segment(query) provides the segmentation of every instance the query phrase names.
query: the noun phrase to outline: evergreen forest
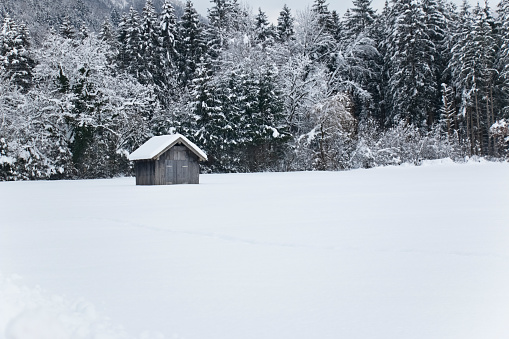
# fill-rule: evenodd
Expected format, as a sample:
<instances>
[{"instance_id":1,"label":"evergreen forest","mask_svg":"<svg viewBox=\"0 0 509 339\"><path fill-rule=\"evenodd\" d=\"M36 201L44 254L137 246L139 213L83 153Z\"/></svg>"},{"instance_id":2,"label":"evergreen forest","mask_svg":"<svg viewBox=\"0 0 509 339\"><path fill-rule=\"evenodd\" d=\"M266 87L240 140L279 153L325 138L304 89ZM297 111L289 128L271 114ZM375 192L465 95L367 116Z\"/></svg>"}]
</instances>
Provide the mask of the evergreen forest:
<instances>
[{"instance_id":1,"label":"evergreen forest","mask_svg":"<svg viewBox=\"0 0 509 339\"><path fill-rule=\"evenodd\" d=\"M234 0L212 0L206 18L199 16L191 1L180 4L167 0L155 6L152 0L146 0L142 6L123 10L101 5L109 17L95 26L86 20L78 20L81 7L73 7L73 13L51 19L45 31L0 7L0 180L101 178L133 174L127 155L153 136L180 132L207 152L209 159L201 170L216 173L239 172L317 170L341 170L420 162L427 159L450 158L459 162L474 157L505 160L509 159L509 0L502 0L493 8L487 3L470 6L466 0L460 7L446 0L390 0L379 13L372 8L370 0L353 0L351 8L342 15L330 10L326 0L314 0L306 11L295 12L285 4L275 24L271 23L261 8L253 12Z\"/></svg>"}]
</instances>

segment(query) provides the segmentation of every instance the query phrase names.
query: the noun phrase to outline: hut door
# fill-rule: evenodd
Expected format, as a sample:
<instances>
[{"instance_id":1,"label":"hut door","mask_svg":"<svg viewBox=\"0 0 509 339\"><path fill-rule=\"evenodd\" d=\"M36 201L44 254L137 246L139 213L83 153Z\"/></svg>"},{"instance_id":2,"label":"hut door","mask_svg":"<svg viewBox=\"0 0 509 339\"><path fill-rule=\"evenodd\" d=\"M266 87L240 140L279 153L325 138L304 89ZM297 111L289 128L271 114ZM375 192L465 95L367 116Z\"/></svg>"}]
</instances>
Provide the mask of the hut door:
<instances>
[{"instance_id":1,"label":"hut door","mask_svg":"<svg viewBox=\"0 0 509 339\"><path fill-rule=\"evenodd\" d=\"M166 171L165 175L166 180L166 184L173 184L177 183L176 180L176 162L178 161L172 160L166 160Z\"/></svg>"},{"instance_id":2,"label":"hut door","mask_svg":"<svg viewBox=\"0 0 509 339\"><path fill-rule=\"evenodd\" d=\"M188 184L190 180L189 161L187 160L177 160L176 163L176 183L179 184Z\"/></svg>"},{"instance_id":3,"label":"hut door","mask_svg":"<svg viewBox=\"0 0 509 339\"><path fill-rule=\"evenodd\" d=\"M166 184L187 184L190 182L190 178L189 161L187 160L166 160Z\"/></svg>"},{"instance_id":4,"label":"hut door","mask_svg":"<svg viewBox=\"0 0 509 339\"><path fill-rule=\"evenodd\" d=\"M191 176L190 175L189 161L188 152L186 147L177 145L171 149L169 157L172 160L166 160L166 184L189 184Z\"/></svg>"}]
</instances>

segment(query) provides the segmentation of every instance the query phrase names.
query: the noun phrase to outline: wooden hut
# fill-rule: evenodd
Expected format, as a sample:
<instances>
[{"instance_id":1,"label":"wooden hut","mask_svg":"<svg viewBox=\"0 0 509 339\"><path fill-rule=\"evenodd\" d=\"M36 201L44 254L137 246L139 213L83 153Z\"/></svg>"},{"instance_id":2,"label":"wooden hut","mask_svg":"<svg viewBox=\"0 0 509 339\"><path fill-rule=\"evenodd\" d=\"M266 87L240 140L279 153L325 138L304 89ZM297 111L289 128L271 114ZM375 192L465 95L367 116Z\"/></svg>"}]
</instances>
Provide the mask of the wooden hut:
<instances>
[{"instance_id":1,"label":"wooden hut","mask_svg":"<svg viewBox=\"0 0 509 339\"><path fill-rule=\"evenodd\" d=\"M199 184L199 161L207 161L207 156L203 151L185 137L180 134L173 134L153 137L128 156L130 161L134 161L134 165L136 178L136 185L159 185L182 184Z\"/></svg>"}]
</instances>

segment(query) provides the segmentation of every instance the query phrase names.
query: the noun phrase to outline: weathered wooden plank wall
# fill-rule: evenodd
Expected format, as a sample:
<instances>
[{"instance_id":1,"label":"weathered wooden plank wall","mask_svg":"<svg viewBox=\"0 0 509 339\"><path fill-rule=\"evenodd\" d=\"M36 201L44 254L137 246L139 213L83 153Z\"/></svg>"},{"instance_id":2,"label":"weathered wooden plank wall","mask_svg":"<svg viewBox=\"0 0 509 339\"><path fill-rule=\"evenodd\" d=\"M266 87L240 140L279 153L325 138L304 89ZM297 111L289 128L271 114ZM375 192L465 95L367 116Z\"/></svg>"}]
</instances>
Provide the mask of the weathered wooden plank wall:
<instances>
[{"instance_id":1,"label":"weathered wooden plank wall","mask_svg":"<svg viewBox=\"0 0 509 339\"><path fill-rule=\"evenodd\" d=\"M189 164L189 173L190 177L189 182L191 184L199 184L199 171L200 173L199 165L199 161L197 156L195 161L190 161Z\"/></svg>"},{"instance_id":2,"label":"weathered wooden plank wall","mask_svg":"<svg viewBox=\"0 0 509 339\"><path fill-rule=\"evenodd\" d=\"M166 152L160 155L159 159L153 160L135 161L136 185L157 185L180 184L199 184L199 158L185 146L175 145Z\"/></svg>"},{"instance_id":3,"label":"weathered wooden plank wall","mask_svg":"<svg viewBox=\"0 0 509 339\"><path fill-rule=\"evenodd\" d=\"M139 161L135 162L136 184L139 185L152 185L153 183L155 165L153 161Z\"/></svg>"}]
</instances>

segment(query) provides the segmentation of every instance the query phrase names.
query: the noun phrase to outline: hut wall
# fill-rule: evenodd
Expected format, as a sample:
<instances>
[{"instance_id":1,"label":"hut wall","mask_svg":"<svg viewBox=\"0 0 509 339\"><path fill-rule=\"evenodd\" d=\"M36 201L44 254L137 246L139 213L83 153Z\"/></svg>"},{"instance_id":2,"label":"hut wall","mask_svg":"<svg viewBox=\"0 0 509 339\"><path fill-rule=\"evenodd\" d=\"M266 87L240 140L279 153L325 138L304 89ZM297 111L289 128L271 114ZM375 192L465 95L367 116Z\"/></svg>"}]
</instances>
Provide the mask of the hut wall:
<instances>
[{"instance_id":1,"label":"hut wall","mask_svg":"<svg viewBox=\"0 0 509 339\"><path fill-rule=\"evenodd\" d=\"M199 184L199 160L197 156L185 146L176 145L169 149L167 152L163 153L155 163L155 169L154 184L158 185L177 184Z\"/></svg>"},{"instance_id":2,"label":"hut wall","mask_svg":"<svg viewBox=\"0 0 509 339\"><path fill-rule=\"evenodd\" d=\"M136 161L134 165L135 167L136 185L153 185L155 176L155 162L151 160L143 160L141 161Z\"/></svg>"}]
</instances>

